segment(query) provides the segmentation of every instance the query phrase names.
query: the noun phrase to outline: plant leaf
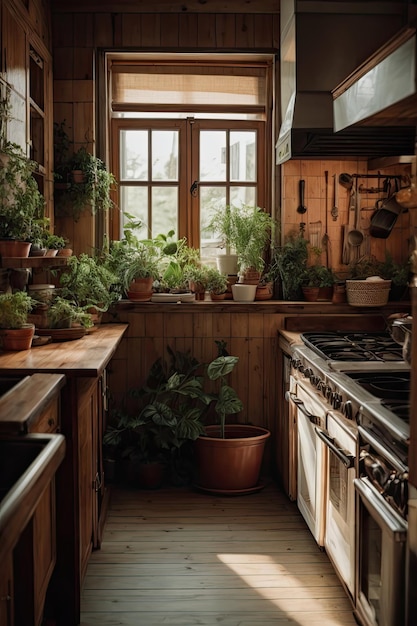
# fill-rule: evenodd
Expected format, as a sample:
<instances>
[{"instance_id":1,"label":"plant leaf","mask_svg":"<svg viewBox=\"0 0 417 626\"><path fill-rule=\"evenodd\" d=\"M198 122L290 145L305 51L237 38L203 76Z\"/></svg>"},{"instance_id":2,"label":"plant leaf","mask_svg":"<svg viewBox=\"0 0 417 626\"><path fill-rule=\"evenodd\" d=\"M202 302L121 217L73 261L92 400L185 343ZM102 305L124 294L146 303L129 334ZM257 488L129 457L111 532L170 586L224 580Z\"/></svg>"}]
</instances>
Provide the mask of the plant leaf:
<instances>
[{"instance_id":1,"label":"plant leaf","mask_svg":"<svg viewBox=\"0 0 417 626\"><path fill-rule=\"evenodd\" d=\"M217 401L215 407L216 412L220 415L226 415L240 412L243 408L243 403L239 398L235 390L229 386L223 385L220 390Z\"/></svg>"},{"instance_id":2,"label":"plant leaf","mask_svg":"<svg viewBox=\"0 0 417 626\"><path fill-rule=\"evenodd\" d=\"M210 379L214 381L230 373L234 368L239 361L239 357L233 356L220 356L214 360L208 365L207 369L207 373Z\"/></svg>"}]
</instances>

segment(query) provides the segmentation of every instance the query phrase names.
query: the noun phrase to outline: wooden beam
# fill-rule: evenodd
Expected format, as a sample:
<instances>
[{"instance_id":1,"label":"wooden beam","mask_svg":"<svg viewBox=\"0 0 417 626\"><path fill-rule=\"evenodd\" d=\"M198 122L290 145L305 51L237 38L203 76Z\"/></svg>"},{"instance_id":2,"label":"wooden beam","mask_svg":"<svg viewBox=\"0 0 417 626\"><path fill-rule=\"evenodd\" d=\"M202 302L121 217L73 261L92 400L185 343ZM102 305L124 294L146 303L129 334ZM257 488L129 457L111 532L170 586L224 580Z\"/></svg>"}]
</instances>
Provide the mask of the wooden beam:
<instances>
[{"instance_id":1,"label":"wooden beam","mask_svg":"<svg viewBox=\"0 0 417 626\"><path fill-rule=\"evenodd\" d=\"M52 13L59 13L90 12L97 13L249 13L253 14L262 13L279 14L279 2L275 0L198 0L172 1L168 0L155 2L151 0L74 0L55 0L51 3Z\"/></svg>"}]
</instances>

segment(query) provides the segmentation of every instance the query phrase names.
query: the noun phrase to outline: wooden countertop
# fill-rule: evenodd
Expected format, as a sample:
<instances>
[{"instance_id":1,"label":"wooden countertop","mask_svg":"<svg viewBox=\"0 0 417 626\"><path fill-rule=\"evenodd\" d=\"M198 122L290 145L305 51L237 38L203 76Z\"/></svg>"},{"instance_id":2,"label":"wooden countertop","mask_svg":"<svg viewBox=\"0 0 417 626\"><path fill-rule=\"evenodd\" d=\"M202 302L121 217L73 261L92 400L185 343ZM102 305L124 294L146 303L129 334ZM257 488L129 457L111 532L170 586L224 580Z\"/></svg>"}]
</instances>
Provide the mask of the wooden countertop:
<instances>
[{"instance_id":1,"label":"wooden countertop","mask_svg":"<svg viewBox=\"0 0 417 626\"><path fill-rule=\"evenodd\" d=\"M23 375L22 379L16 383L10 391L0 398L0 432L15 433L26 432L27 427L33 419L36 419L51 400L65 384L66 380L64 374L35 374L31 376Z\"/></svg>"},{"instance_id":2,"label":"wooden countertop","mask_svg":"<svg viewBox=\"0 0 417 626\"><path fill-rule=\"evenodd\" d=\"M95 377L100 376L115 352L128 326L127 324L103 324L94 331L77 340L52 343L42 346L34 347L27 351L9 352L0 353L0 373L10 375L22 375L38 373L57 373L64 374L69 377Z\"/></svg>"}]
</instances>

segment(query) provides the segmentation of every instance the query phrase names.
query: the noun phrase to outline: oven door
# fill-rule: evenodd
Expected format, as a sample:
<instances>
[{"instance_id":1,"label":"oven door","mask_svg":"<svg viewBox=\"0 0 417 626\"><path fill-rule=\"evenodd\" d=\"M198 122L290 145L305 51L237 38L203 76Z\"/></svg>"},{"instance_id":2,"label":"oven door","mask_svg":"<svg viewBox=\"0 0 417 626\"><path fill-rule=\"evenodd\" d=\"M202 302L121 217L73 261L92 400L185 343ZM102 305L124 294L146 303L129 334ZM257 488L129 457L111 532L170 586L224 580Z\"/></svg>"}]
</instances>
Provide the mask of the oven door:
<instances>
[{"instance_id":1,"label":"oven door","mask_svg":"<svg viewBox=\"0 0 417 626\"><path fill-rule=\"evenodd\" d=\"M312 534L320 547L324 547L326 461L325 448L323 443L316 434L315 427L325 428L326 422L326 409L318 392L310 390L303 382L297 381L295 393L290 393L290 400L296 405L297 415L297 505Z\"/></svg>"},{"instance_id":2,"label":"oven door","mask_svg":"<svg viewBox=\"0 0 417 626\"><path fill-rule=\"evenodd\" d=\"M366 626L398 626L405 623L405 561L407 530L407 523L386 501L373 485L368 477L362 477L353 481L358 495L358 514L357 535L358 565L356 612L360 622Z\"/></svg>"},{"instance_id":3,"label":"oven door","mask_svg":"<svg viewBox=\"0 0 417 626\"><path fill-rule=\"evenodd\" d=\"M350 594L352 601L354 601L355 593L355 497L354 480L356 476L355 462L356 458L357 434L353 425L349 424L341 416L337 417L330 411L327 417L327 432L316 427L317 434L326 446L327 454L326 518L324 543L326 551L336 571Z\"/></svg>"}]
</instances>

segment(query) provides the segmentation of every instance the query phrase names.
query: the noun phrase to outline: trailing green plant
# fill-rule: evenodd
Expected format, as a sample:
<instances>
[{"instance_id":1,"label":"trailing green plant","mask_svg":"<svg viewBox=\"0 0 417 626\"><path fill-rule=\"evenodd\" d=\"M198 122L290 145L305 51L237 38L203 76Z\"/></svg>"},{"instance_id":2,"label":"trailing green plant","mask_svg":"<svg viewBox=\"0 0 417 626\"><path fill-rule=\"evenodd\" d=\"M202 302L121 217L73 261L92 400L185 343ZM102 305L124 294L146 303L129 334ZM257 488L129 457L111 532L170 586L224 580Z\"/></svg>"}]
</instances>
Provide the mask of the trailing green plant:
<instances>
[{"instance_id":1,"label":"trailing green plant","mask_svg":"<svg viewBox=\"0 0 417 626\"><path fill-rule=\"evenodd\" d=\"M18 329L27 323L28 315L36 303L25 291L17 291L14 293L10 293L0 294L0 328L5 329Z\"/></svg>"},{"instance_id":2,"label":"trailing green plant","mask_svg":"<svg viewBox=\"0 0 417 626\"><path fill-rule=\"evenodd\" d=\"M282 246L275 246L272 254L271 271L274 275L278 273L281 281L283 300L298 300L302 298L301 288L307 264L308 256L308 242L300 234L290 233Z\"/></svg>"},{"instance_id":3,"label":"trailing green plant","mask_svg":"<svg viewBox=\"0 0 417 626\"><path fill-rule=\"evenodd\" d=\"M0 154L0 239L14 239L28 241L31 235L34 220L43 217L45 201L32 174L36 168L36 164L25 156L21 148L16 144L6 142Z\"/></svg>"},{"instance_id":4,"label":"trailing green plant","mask_svg":"<svg viewBox=\"0 0 417 626\"><path fill-rule=\"evenodd\" d=\"M56 197L56 209L66 215L72 215L75 221L79 220L82 213L88 206L93 213L100 211L107 211L113 207L114 203L111 197L111 192L117 184L115 176L107 170L104 162L99 158L91 154L83 145L79 150L72 155L68 161L64 162L58 175L66 184L66 188ZM80 171L83 176L82 181L76 182L73 175L73 171Z\"/></svg>"},{"instance_id":5,"label":"trailing green plant","mask_svg":"<svg viewBox=\"0 0 417 626\"><path fill-rule=\"evenodd\" d=\"M81 253L78 257L74 255L68 258L66 269L60 275L60 295L66 299L74 302L80 307L85 310L94 307L99 311L107 311L109 307L120 299L120 293L117 287L119 283L119 277L108 268L103 260L99 257L90 256L85 253Z\"/></svg>"},{"instance_id":6,"label":"trailing green plant","mask_svg":"<svg viewBox=\"0 0 417 626\"><path fill-rule=\"evenodd\" d=\"M85 328L89 328L93 326L92 316L74 302L64 298L60 295L56 295L48 307L47 312L48 328L55 329L69 328L75 325L79 325Z\"/></svg>"}]
</instances>

